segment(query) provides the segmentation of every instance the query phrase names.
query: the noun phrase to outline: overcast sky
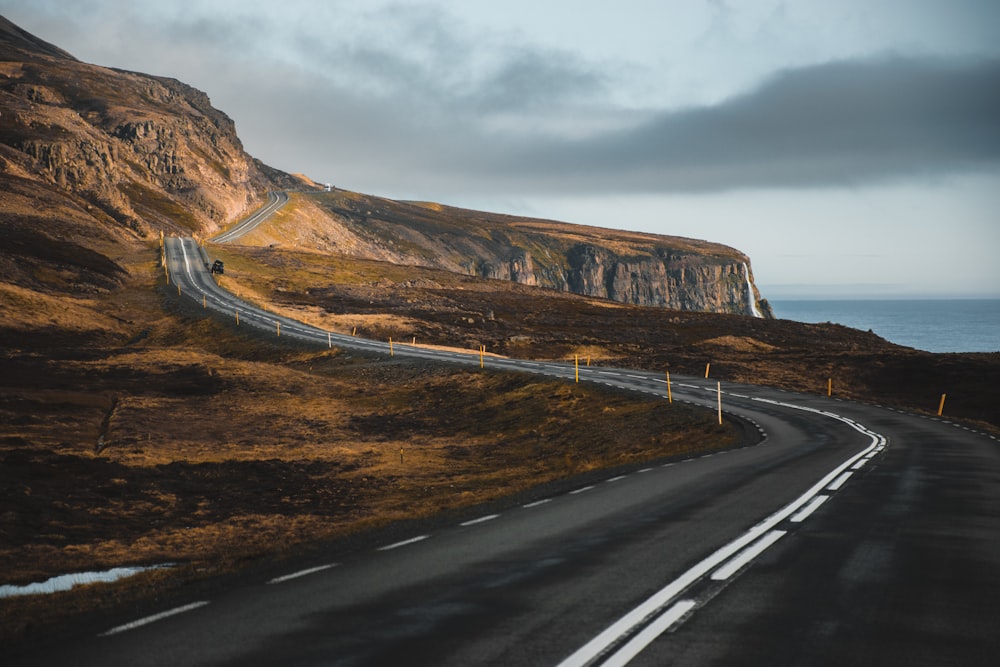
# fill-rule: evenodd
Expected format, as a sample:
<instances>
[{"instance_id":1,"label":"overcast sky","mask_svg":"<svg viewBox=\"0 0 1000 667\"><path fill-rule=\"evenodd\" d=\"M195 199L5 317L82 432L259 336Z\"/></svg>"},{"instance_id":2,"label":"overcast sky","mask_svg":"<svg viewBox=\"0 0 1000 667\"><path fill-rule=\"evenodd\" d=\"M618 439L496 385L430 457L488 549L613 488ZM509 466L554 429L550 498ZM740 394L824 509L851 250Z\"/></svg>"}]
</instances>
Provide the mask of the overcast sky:
<instances>
[{"instance_id":1,"label":"overcast sky","mask_svg":"<svg viewBox=\"0 0 1000 667\"><path fill-rule=\"evenodd\" d=\"M993 0L434 0L254 1L0 0L0 13L30 32L91 63L175 77L203 90L234 120L247 151L275 167L362 192L619 228L708 239L748 252L763 296L1000 296L1000 3Z\"/></svg>"}]
</instances>

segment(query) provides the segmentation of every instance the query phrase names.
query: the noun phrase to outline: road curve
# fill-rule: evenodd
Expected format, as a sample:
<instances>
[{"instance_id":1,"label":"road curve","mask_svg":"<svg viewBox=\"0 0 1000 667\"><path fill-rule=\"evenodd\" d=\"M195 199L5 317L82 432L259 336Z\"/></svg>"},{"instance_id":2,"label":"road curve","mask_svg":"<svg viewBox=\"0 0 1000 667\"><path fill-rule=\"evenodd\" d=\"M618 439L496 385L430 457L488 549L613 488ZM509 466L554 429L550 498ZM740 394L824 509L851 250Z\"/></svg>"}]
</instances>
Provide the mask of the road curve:
<instances>
[{"instance_id":1,"label":"road curve","mask_svg":"<svg viewBox=\"0 0 1000 667\"><path fill-rule=\"evenodd\" d=\"M288 202L289 198L287 193L282 191L268 191L268 203L266 204L228 230L210 239L213 243L229 243L238 239L262 223Z\"/></svg>"},{"instance_id":2,"label":"road curve","mask_svg":"<svg viewBox=\"0 0 1000 667\"><path fill-rule=\"evenodd\" d=\"M279 570L253 571L227 584L190 591L139 609L91 617L59 645L12 656L11 664L294 665L611 665L806 664L993 665L999 644L995 635L1000 587L1000 447L995 437L944 420L867 405L752 386L681 377L671 386L673 398L714 408L720 391L725 412L756 425L762 438L755 446L588 480L576 488L513 502L445 523L415 524L338 551L314 554ZM242 303L216 285L196 244L190 239L166 239L170 276L183 293L215 312L284 337L390 355L390 344L323 331ZM665 397L666 382L654 373L588 366L580 369L580 379ZM573 365L486 357L487 369L527 371L573 380ZM397 345L391 354L476 366L480 357Z\"/></svg>"}]
</instances>

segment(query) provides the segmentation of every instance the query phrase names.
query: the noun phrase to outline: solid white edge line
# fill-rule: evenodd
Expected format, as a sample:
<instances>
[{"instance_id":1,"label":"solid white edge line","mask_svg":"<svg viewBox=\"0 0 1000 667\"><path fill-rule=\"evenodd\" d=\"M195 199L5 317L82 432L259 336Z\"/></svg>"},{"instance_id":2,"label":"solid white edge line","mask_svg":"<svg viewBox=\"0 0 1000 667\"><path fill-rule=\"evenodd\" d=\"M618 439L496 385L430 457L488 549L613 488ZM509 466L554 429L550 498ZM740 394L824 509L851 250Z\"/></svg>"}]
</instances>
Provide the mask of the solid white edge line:
<instances>
[{"instance_id":1,"label":"solid white edge line","mask_svg":"<svg viewBox=\"0 0 1000 667\"><path fill-rule=\"evenodd\" d=\"M464 527L471 526L493 520L499 517L501 514L491 514L474 519L463 522L458 525Z\"/></svg>"},{"instance_id":2,"label":"solid white edge line","mask_svg":"<svg viewBox=\"0 0 1000 667\"><path fill-rule=\"evenodd\" d=\"M314 567L289 574L273 578L266 583L268 584L275 584L280 583L304 576L332 568L338 565L337 563L328 564Z\"/></svg>"},{"instance_id":3,"label":"solid white edge line","mask_svg":"<svg viewBox=\"0 0 1000 667\"><path fill-rule=\"evenodd\" d=\"M209 604L209 601L199 601L142 618L113 628L100 634L99 636L110 636L137 628L163 619L202 607Z\"/></svg>"},{"instance_id":4,"label":"solid white edge line","mask_svg":"<svg viewBox=\"0 0 1000 667\"><path fill-rule=\"evenodd\" d=\"M379 551L388 551L422 541L430 537L430 535L421 535L412 538L376 548Z\"/></svg>"},{"instance_id":5,"label":"solid white edge line","mask_svg":"<svg viewBox=\"0 0 1000 667\"><path fill-rule=\"evenodd\" d=\"M831 496L823 495L818 495L813 498L811 502L797 513L790 517L789 521L795 523L802 522L824 503Z\"/></svg>"},{"instance_id":6,"label":"solid white edge line","mask_svg":"<svg viewBox=\"0 0 1000 667\"><path fill-rule=\"evenodd\" d=\"M777 530L772 530L763 537L745 549L712 574L710 578L713 580L719 581L727 579L738 571L744 566L762 553L779 539L785 535L787 531Z\"/></svg>"},{"instance_id":7,"label":"solid white edge line","mask_svg":"<svg viewBox=\"0 0 1000 667\"><path fill-rule=\"evenodd\" d=\"M612 655L602 663L602 667L623 667L660 635L676 623L696 605L695 600L682 600L677 602Z\"/></svg>"}]
</instances>

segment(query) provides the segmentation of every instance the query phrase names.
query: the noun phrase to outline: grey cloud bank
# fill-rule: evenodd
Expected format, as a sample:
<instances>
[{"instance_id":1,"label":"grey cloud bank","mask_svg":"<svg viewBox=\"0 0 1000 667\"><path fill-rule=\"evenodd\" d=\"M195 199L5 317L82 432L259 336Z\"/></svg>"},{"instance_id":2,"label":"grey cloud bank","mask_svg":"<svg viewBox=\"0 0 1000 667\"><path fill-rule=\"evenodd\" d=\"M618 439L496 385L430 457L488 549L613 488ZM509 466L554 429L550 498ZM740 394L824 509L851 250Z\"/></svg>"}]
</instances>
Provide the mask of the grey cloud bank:
<instances>
[{"instance_id":1,"label":"grey cloud bank","mask_svg":"<svg viewBox=\"0 0 1000 667\"><path fill-rule=\"evenodd\" d=\"M524 62L516 83L522 90L504 105L489 103L487 94L460 99L391 97L376 105L345 90L333 95L307 87L284 91L280 98L292 102L286 116L297 117L308 162L318 164L341 152L351 154L354 173L343 173L345 179L379 172L388 187L463 192L502 190L530 193L700 192L759 187L849 187L908 178L996 170L1000 161L1000 59L982 62L895 58L833 63L778 72L759 88L709 107L653 112L583 108L567 113L557 91L545 98L546 82L553 68L530 74ZM526 106L531 106L531 118L518 118ZM405 173L405 182L391 182ZM279 113L266 110L265 118Z\"/></svg>"},{"instance_id":2,"label":"grey cloud bank","mask_svg":"<svg viewBox=\"0 0 1000 667\"><path fill-rule=\"evenodd\" d=\"M843 62L790 70L775 75L758 89L711 107L657 114L637 127L575 141L533 141L507 154L490 176L502 179L516 173L517 186L561 191L592 190L656 192L721 190L735 188L845 186L906 177L994 169L1000 161L1000 61L964 63L923 60L892 59L861 62Z\"/></svg>"}]
</instances>

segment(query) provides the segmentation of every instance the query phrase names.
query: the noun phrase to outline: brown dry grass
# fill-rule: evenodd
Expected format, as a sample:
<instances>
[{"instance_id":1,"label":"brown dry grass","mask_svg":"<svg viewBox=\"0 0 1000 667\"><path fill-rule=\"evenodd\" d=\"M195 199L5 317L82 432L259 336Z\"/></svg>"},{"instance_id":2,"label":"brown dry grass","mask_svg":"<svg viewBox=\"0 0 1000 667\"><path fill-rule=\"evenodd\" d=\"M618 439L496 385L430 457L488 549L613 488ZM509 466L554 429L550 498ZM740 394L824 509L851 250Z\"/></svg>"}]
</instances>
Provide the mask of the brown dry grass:
<instances>
[{"instance_id":1,"label":"brown dry grass","mask_svg":"<svg viewBox=\"0 0 1000 667\"><path fill-rule=\"evenodd\" d=\"M661 402L528 376L459 370L386 360L355 360L335 351L288 352L266 362L207 351L158 347L159 331L137 351L64 362L47 380L62 389L24 387L15 395L8 388L0 405L9 420L4 432L4 524L0 566L10 581L31 581L64 572L123 563L230 559L343 532L360 518L387 521L487 501L561 476L681 452L685 446L716 447L733 444L733 432L712 425L711 417L680 407L667 411ZM190 325L229 349L241 345L231 332L210 321ZM688 433L689 427L705 434L705 441Z\"/></svg>"},{"instance_id":2,"label":"brown dry grass","mask_svg":"<svg viewBox=\"0 0 1000 667\"><path fill-rule=\"evenodd\" d=\"M735 430L715 424L711 414L603 389L523 375L464 370L320 349L282 348L212 316L162 286L153 248L137 248L135 255L120 258L129 275L121 288L83 297L32 297L26 302L39 322L57 321L45 337L28 325L2 330L6 348L0 364L0 566L6 583L25 583L68 572L134 564L170 562L188 564L172 574L155 572L116 586L97 585L39 600L16 598L0 601L0 617L7 638L18 636L29 622L94 606L119 604L189 580L237 567L252 559L395 521L491 501L549 481L592 470L736 444ZM369 312L349 320L367 332L398 332L416 320ZM276 285L243 280L250 270L233 254L228 284L264 301ZM356 266L349 270L379 284L402 276L375 276ZM315 319L331 326L330 315L316 310ZM269 281L282 276L279 270L263 274Z\"/></svg>"}]
</instances>

